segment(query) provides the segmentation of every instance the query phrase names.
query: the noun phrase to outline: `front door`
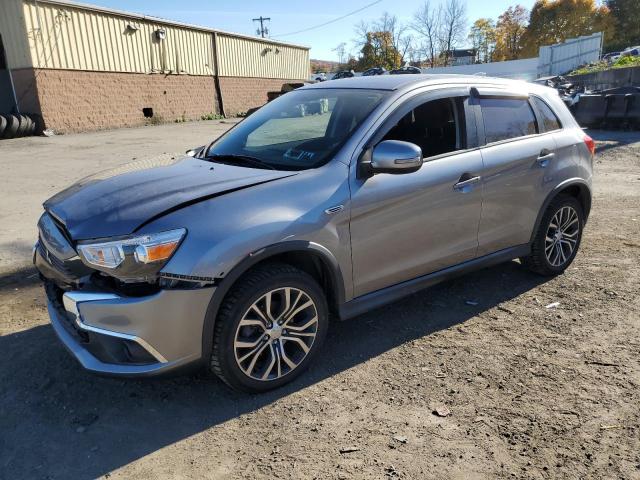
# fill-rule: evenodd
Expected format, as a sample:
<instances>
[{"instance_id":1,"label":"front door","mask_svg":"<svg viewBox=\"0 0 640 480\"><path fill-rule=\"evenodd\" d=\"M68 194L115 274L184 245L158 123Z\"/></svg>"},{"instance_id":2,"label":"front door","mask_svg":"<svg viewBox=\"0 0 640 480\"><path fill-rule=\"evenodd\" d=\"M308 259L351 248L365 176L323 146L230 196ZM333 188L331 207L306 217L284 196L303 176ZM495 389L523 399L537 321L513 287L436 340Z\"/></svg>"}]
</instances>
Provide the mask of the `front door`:
<instances>
[{"instance_id":1,"label":"front door","mask_svg":"<svg viewBox=\"0 0 640 480\"><path fill-rule=\"evenodd\" d=\"M479 150L469 141L472 132L475 137L475 123L473 117L464 114L468 109L466 97L445 97L421 102L413 101L391 119L400 118L397 122L391 122L377 139L381 141L390 139L408 141L421 146L425 163L417 172L406 174L380 174L361 180L352 175L351 182L352 197L351 218L352 256L355 297L433 272L475 258L477 248L477 234L482 202L481 178L482 160Z\"/></svg>"}]
</instances>

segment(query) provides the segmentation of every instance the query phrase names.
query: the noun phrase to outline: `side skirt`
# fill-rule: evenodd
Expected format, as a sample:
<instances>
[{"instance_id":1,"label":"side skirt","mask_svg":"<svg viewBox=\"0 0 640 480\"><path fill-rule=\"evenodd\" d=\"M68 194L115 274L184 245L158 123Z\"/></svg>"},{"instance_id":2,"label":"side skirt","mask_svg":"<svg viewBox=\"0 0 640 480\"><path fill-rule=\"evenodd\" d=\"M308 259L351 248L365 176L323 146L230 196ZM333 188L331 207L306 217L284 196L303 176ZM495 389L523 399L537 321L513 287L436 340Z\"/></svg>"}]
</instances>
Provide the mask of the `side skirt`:
<instances>
[{"instance_id":1,"label":"side skirt","mask_svg":"<svg viewBox=\"0 0 640 480\"><path fill-rule=\"evenodd\" d=\"M369 293L353 299L339 306L339 319L345 320L359 315L412 294L443 281L462 275L469 272L502 263L521 257L529 255L531 251L531 244L525 244L509 248L450 267Z\"/></svg>"}]
</instances>

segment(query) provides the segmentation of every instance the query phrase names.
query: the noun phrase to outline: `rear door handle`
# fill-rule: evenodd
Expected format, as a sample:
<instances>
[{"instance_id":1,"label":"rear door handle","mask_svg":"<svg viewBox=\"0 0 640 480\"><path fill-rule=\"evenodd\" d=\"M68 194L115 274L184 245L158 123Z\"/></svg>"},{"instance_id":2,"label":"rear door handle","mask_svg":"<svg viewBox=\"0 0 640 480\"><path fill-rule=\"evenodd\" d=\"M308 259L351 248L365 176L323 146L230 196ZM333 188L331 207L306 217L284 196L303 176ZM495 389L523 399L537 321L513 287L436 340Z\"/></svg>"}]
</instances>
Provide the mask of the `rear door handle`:
<instances>
[{"instance_id":1,"label":"rear door handle","mask_svg":"<svg viewBox=\"0 0 640 480\"><path fill-rule=\"evenodd\" d=\"M536 161L540 166L544 168L548 165L550 160L551 160L555 157L555 153L552 152L546 149L545 149L540 152L540 153L536 160Z\"/></svg>"},{"instance_id":2,"label":"rear door handle","mask_svg":"<svg viewBox=\"0 0 640 480\"><path fill-rule=\"evenodd\" d=\"M465 173L461 178L453 187L454 189L463 193L466 193L470 191L472 186L480 182L481 176L468 177Z\"/></svg>"}]
</instances>

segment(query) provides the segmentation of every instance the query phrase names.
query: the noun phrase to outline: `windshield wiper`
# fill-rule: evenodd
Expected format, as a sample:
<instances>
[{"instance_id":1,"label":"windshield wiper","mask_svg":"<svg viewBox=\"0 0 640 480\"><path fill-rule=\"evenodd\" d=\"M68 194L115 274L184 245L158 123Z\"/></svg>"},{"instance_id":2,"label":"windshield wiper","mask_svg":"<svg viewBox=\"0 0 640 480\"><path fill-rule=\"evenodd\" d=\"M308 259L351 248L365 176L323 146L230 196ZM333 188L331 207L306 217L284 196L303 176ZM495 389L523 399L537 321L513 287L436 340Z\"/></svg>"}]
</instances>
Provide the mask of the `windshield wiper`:
<instances>
[{"instance_id":1,"label":"windshield wiper","mask_svg":"<svg viewBox=\"0 0 640 480\"><path fill-rule=\"evenodd\" d=\"M223 162L231 160L232 165L236 161L242 162L260 167L275 170L277 169L274 166L255 157L245 155L233 154L210 154L203 158L205 159L216 160Z\"/></svg>"}]
</instances>

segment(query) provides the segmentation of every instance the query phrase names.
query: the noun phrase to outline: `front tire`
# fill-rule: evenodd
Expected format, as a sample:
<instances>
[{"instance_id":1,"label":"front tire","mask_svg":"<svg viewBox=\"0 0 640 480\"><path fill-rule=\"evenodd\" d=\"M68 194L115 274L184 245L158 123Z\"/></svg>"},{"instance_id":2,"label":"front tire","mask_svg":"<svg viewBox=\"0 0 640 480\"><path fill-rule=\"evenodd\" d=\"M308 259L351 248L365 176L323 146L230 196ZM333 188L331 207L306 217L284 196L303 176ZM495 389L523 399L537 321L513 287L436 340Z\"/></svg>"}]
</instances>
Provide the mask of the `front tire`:
<instances>
[{"instance_id":1,"label":"front tire","mask_svg":"<svg viewBox=\"0 0 640 480\"><path fill-rule=\"evenodd\" d=\"M572 262L576 255L580 245L584 224L584 215L582 207L576 198L566 195L558 195L550 204L544 214L534 238L531 255L521 259L522 263L535 273L547 276L562 274Z\"/></svg>"},{"instance_id":2,"label":"front tire","mask_svg":"<svg viewBox=\"0 0 640 480\"><path fill-rule=\"evenodd\" d=\"M324 340L328 326L328 308L324 292L310 275L289 265L277 263L270 263L258 267L245 274L232 288L224 300L215 324L212 353L210 364L211 370L228 385L237 390L254 393L267 391L290 382L304 371L314 359Z\"/></svg>"}]
</instances>

